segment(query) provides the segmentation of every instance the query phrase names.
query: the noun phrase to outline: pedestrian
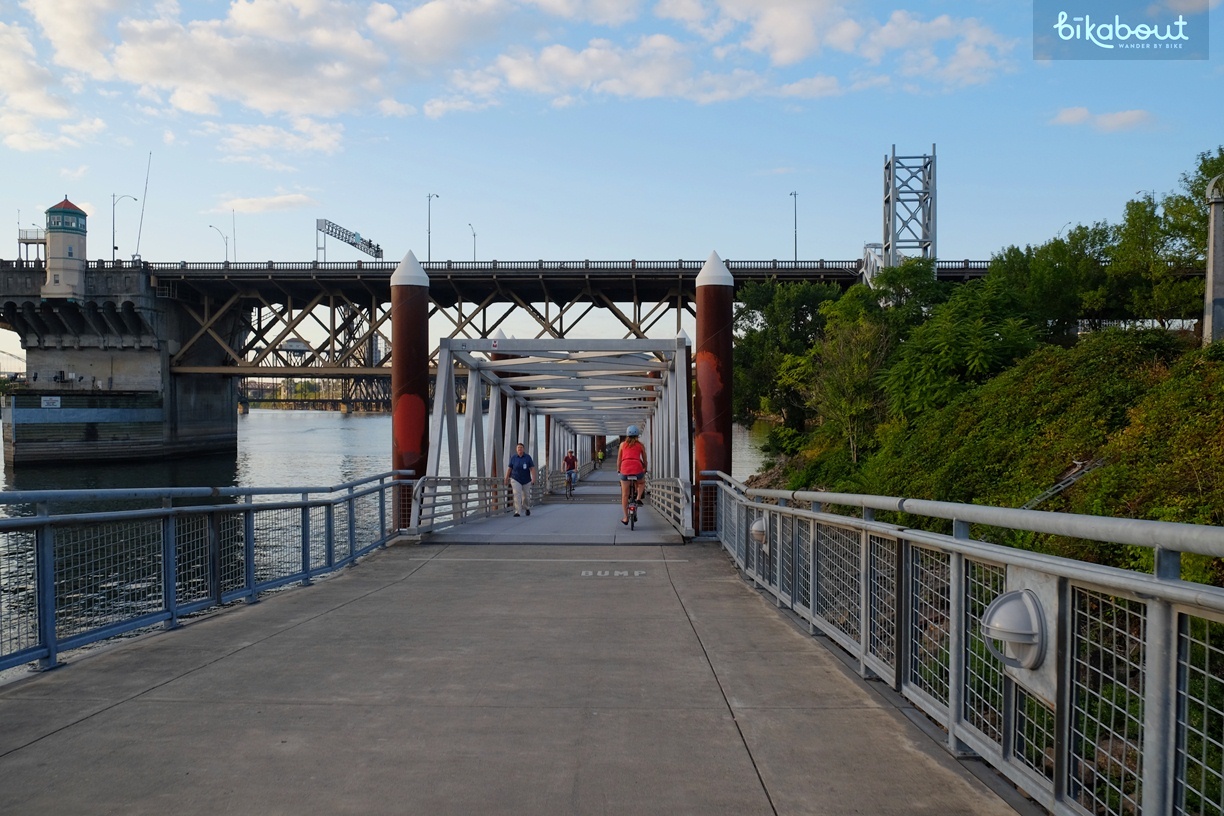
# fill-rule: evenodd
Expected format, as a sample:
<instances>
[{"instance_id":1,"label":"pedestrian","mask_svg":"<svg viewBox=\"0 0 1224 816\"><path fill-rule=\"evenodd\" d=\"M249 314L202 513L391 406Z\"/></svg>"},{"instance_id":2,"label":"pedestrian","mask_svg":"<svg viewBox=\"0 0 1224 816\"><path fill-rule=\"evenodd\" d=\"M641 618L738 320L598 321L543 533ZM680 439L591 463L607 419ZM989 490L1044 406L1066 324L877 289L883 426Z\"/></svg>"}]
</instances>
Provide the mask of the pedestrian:
<instances>
[{"instance_id":1,"label":"pedestrian","mask_svg":"<svg viewBox=\"0 0 1224 816\"><path fill-rule=\"evenodd\" d=\"M578 480L578 464L574 450L569 450L563 460L565 477L571 488L571 492L576 487Z\"/></svg>"},{"instance_id":2,"label":"pedestrian","mask_svg":"<svg viewBox=\"0 0 1224 816\"><path fill-rule=\"evenodd\" d=\"M535 482L536 474L536 466L531 456L525 452L525 446L521 442L516 445L516 453L510 457L505 478L507 484L512 485L514 508L514 517L519 517L521 512L530 517L530 491L526 488Z\"/></svg>"}]
</instances>

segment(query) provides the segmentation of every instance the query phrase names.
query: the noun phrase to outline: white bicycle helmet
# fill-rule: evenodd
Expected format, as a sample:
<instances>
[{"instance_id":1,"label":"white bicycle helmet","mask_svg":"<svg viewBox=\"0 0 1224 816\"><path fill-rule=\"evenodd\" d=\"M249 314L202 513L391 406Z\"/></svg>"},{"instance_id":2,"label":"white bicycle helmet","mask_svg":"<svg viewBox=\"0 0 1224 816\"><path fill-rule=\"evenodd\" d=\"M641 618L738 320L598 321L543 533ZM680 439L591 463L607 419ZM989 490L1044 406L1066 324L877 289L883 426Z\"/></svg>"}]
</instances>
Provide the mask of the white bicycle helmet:
<instances>
[{"instance_id":1,"label":"white bicycle helmet","mask_svg":"<svg viewBox=\"0 0 1224 816\"><path fill-rule=\"evenodd\" d=\"M629 425L626 430L626 435L631 437L635 437L640 435L640 430L637 425Z\"/></svg>"}]
</instances>

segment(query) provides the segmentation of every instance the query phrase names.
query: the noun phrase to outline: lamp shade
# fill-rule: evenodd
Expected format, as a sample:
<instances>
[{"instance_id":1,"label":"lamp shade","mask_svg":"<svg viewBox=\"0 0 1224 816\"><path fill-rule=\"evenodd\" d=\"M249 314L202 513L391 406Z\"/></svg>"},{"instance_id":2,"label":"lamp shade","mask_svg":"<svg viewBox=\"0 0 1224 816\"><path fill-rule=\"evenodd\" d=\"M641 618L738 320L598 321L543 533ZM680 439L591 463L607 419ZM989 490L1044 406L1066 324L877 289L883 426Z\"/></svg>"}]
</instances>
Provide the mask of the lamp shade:
<instances>
[{"instance_id":1,"label":"lamp shade","mask_svg":"<svg viewBox=\"0 0 1224 816\"><path fill-rule=\"evenodd\" d=\"M1027 588L1001 594L988 606L981 620L981 630L989 651L1006 665L1014 668L1035 669L1041 665L1046 648L1044 618L1037 595Z\"/></svg>"}]
</instances>

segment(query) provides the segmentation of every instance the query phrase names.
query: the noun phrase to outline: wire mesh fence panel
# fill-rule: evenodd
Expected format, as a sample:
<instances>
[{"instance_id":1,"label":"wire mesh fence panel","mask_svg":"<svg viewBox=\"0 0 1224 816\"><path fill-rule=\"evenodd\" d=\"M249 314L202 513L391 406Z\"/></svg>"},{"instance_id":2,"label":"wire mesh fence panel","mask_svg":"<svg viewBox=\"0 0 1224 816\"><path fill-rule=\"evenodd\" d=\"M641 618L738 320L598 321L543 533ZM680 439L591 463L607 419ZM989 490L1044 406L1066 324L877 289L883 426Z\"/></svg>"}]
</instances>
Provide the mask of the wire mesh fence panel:
<instances>
[{"instance_id":1,"label":"wire mesh fence panel","mask_svg":"<svg viewBox=\"0 0 1224 816\"><path fill-rule=\"evenodd\" d=\"M204 600L212 596L211 569L211 558L209 542L209 518L203 514L175 517L176 571L176 596L180 604L187 604Z\"/></svg>"},{"instance_id":2,"label":"wire mesh fence panel","mask_svg":"<svg viewBox=\"0 0 1224 816\"><path fill-rule=\"evenodd\" d=\"M855 529L820 523L816 524L816 542L814 556L816 578L815 613L852 640L858 640L860 632L860 533Z\"/></svg>"},{"instance_id":3,"label":"wire mesh fence panel","mask_svg":"<svg viewBox=\"0 0 1224 816\"><path fill-rule=\"evenodd\" d=\"M965 559L965 663L964 720L1001 748L1003 744L1004 684L1004 671L1002 663L988 650L981 628L982 617L990 603L1005 590L1006 567Z\"/></svg>"},{"instance_id":4,"label":"wire mesh fence panel","mask_svg":"<svg viewBox=\"0 0 1224 816\"><path fill-rule=\"evenodd\" d=\"M333 505L334 540L333 545L333 559L338 562L350 557L352 553L352 547L349 536L351 524L355 521L355 513L350 514L350 504L346 501L340 501Z\"/></svg>"},{"instance_id":5,"label":"wire mesh fence panel","mask_svg":"<svg viewBox=\"0 0 1224 816\"><path fill-rule=\"evenodd\" d=\"M699 532L704 534L720 532L719 522L720 518L719 513L720 506L724 508L727 503L721 502L720 497L721 491L720 482L707 480L699 482L698 499L699 503L698 518L700 528ZM725 530L725 517L721 528Z\"/></svg>"},{"instance_id":6,"label":"wire mesh fence panel","mask_svg":"<svg viewBox=\"0 0 1224 816\"><path fill-rule=\"evenodd\" d=\"M219 575L221 593L235 592L246 587L245 520L242 512L219 512L214 514L218 533L218 543L220 570Z\"/></svg>"},{"instance_id":7,"label":"wire mesh fence panel","mask_svg":"<svg viewBox=\"0 0 1224 816\"><path fill-rule=\"evenodd\" d=\"M947 553L911 544L910 662L909 682L943 704L947 704L949 693L950 624L950 557Z\"/></svg>"},{"instance_id":8,"label":"wire mesh fence panel","mask_svg":"<svg viewBox=\"0 0 1224 816\"><path fill-rule=\"evenodd\" d=\"M164 609L165 600L162 582L162 524L159 519L56 527L54 546L55 560L56 636L63 639Z\"/></svg>"},{"instance_id":9,"label":"wire mesh fence panel","mask_svg":"<svg viewBox=\"0 0 1224 816\"><path fill-rule=\"evenodd\" d=\"M1175 812L1180 816L1219 816L1224 813L1224 622L1184 614L1180 620L1179 667L1178 734L1177 738L1178 766L1185 769L1178 777L1175 792Z\"/></svg>"},{"instance_id":10,"label":"wire mesh fence panel","mask_svg":"<svg viewBox=\"0 0 1224 816\"><path fill-rule=\"evenodd\" d=\"M803 519L796 519L795 524L797 539L795 562L796 604L803 609L811 609L811 554L813 521Z\"/></svg>"},{"instance_id":11,"label":"wire mesh fence panel","mask_svg":"<svg viewBox=\"0 0 1224 816\"><path fill-rule=\"evenodd\" d=\"M255 533L254 552L254 572L257 585L276 581L301 573L302 569L301 547L302 537L301 521L302 515L300 508L278 508L267 510L255 510L253 514L253 525Z\"/></svg>"},{"instance_id":12,"label":"wire mesh fence panel","mask_svg":"<svg viewBox=\"0 0 1224 816\"><path fill-rule=\"evenodd\" d=\"M895 671L897 663L896 657L897 641L896 623L897 609L897 560L898 542L894 539L873 534L869 538L869 573L867 577L869 594L867 651Z\"/></svg>"},{"instance_id":13,"label":"wire mesh fence panel","mask_svg":"<svg viewBox=\"0 0 1224 816\"><path fill-rule=\"evenodd\" d=\"M355 539L358 550L364 550L377 543L383 541L385 534L382 528L380 493L370 493L354 499L354 521L356 532Z\"/></svg>"},{"instance_id":14,"label":"wire mesh fence panel","mask_svg":"<svg viewBox=\"0 0 1224 816\"><path fill-rule=\"evenodd\" d=\"M794 518L789 515L783 515L777 518L779 557L779 588L783 595L793 603L795 585L794 523Z\"/></svg>"},{"instance_id":15,"label":"wire mesh fence panel","mask_svg":"<svg viewBox=\"0 0 1224 816\"><path fill-rule=\"evenodd\" d=\"M317 506L308 508L309 528L309 562L311 570L319 570L327 567L327 522L328 512L326 507Z\"/></svg>"},{"instance_id":16,"label":"wire mesh fence panel","mask_svg":"<svg viewBox=\"0 0 1224 816\"><path fill-rule=\"evenodd\" d=\"M1075 586L1072 593L1071 750L1068 786L1073 798L1093 814L1140 814L1141 792L1145 670L1146 609L1142 603Z\"/></svg>"},{"instance_id":17,"label":"wire mesh fence panel","mask_svg":"<svg viewBox=\"0 0 1224 816\"><path fill-rule=\"evenodd\" d=\"M36 574L36 533L32 530L0 533L0 658L38 645L38 624Z\"/></svg>"},{"instance_id":18,"label":"wire mesh fence panel","mask_svg":"<svg viewBox=\"0 0 1224 816\"><path fill-rule=\"evenodd\" d=\"M1056 742L1057 728L1055 709L1017 684L1015 696L1015 721L1013 751L1016 761L1040 774L1052 783L1055 777Z\"/></svg>"}]
</instances>

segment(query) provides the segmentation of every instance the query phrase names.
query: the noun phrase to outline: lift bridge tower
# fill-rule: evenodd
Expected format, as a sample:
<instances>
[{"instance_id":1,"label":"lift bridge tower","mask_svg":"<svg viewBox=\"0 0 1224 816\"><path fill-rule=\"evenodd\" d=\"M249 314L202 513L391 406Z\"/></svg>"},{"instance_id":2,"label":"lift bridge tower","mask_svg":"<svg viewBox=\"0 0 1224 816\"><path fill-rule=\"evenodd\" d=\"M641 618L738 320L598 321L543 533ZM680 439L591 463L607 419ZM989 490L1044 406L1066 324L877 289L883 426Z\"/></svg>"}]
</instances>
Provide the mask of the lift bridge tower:
<instances>
[{"instance_id":1,"label":"lift bridge tower","mask_svg":"<svg viewBox=\"0 0 1224 816\"><path fill-rule=\"evenodd\" d=\"M884 176L883 244L869 244L865 247L864 264L865 277L869 283L880 268L897 266L906 256L936 259L936 168L934 144L929 155L909 156L898 156L894 144L890 155L885 155Z\"/></svg>"},{"instance_id":2,"label":"lift bridge tower","mask_svg":"<svg viewBox=\"0 0 1224 816\"><path fill-rule=\"evenodd\" d=\"M364 312L342 307L342 324L346 329L348 347L359 347L360 365L380 366L389 349L379 347L379 333L371 330L364 322ZM359 377L343 380L343 398L346 405L351 406L363 405L367 408L390 407L390 378L378 377ZM326 237L331 236L378 260L382 260L385 255L381 246L353 231L347 229L326 219L317 219L316 262L321 258L326 262ZM357 338L363 336L368 339L358 344Z\"/></svg>"}]
</instances>

